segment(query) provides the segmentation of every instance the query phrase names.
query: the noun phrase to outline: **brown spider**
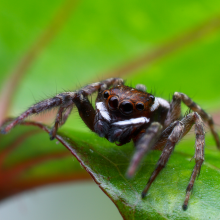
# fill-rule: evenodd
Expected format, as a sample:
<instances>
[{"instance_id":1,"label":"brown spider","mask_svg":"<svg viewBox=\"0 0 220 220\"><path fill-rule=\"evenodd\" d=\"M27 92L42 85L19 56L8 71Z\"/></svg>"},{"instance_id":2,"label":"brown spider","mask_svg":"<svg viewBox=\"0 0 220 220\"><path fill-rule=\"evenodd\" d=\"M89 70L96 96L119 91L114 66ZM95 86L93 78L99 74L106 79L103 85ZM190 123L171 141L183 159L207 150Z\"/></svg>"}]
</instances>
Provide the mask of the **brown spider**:
<instances>
[{"instance_id":1,"label":"brown spider","mask_svg":"<svg viewBox=\"0 0 220 220\"><path fill-rule=\"evenodd\" d=\"M50 133L50 139L53 140L56 136L58 127L64 124L74 106L78 107L79 115L92 132L96 132L100 137L104 137L111 142L115 142L120 146L133 140L135 147L135 152L133 156L127 172L128 178L133 176L143 156L153 149L162 150L162 153L155 169L142 193L142 197L145 197L151 185L159 173L165 166L175 146L191 128L194 123L195 125L196 142L195 159L196 163L191 176L186 192L186 196L183 205L183 209L186 210L191 192L196 178L199 174L204 158L204 139L205 133L203 124L203 120L208 123L215 140L218 148L220 148L220 143L219 138L215 129L212 117L209 115L186 95L182 93L175 92L170 103L162 98L156 97L146 92L146 86L138 84L135 89L124 85L124 81L119 78L111 78L106 80L88 85L78 91L61 93L52 98L44 100L34 105L5 127L1 129L1 133L6 133L29 116L59 106L59 108L54 125ZM193 112L181 118L181 101L183 101ZM96 101L96 109L94 109L87 96L90 95L98 90L98 95Z\"/></svg>"}]
</instances>

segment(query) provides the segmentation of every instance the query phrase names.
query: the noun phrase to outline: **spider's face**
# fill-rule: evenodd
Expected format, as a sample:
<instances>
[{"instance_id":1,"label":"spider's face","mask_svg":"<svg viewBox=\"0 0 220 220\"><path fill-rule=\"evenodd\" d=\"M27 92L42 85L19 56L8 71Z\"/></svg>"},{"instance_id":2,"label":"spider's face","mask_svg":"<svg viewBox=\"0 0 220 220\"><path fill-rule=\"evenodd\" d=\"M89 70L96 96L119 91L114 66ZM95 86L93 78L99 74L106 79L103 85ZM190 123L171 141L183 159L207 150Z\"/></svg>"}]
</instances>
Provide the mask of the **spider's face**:
<instances>
[{"instance_id":1,"label":"spider's face","mask_svg":"<svg viewBox=\"0 0 220 220\"><path fill-rule=\"evenodd\" d=\"M110 128L112 123L132 119L142 117L146 117L150 114L152 105L154 104L155 97L148 93L132 88L122 85L117 86L107 90L105 90L99 93L96 102L96 107L95 128L95 132L99 134L102 138L105 136Z\"/></svg>"},{"instance_id":2,"label":"spider's face","mask_svg":"<svg viewBox=\"0 0 220 220\"><path fill-rule=\"evenodd\" d=\"M150 107L153 105L155 98L154 96L148 93L141 91L125 86L118 86L111 89L107 90L106 90L102 93L103 99L103 101L109 113L114 121L130 118L134 118L139 117L146 113L150 111Z\"/></svg>"}]
</instances>

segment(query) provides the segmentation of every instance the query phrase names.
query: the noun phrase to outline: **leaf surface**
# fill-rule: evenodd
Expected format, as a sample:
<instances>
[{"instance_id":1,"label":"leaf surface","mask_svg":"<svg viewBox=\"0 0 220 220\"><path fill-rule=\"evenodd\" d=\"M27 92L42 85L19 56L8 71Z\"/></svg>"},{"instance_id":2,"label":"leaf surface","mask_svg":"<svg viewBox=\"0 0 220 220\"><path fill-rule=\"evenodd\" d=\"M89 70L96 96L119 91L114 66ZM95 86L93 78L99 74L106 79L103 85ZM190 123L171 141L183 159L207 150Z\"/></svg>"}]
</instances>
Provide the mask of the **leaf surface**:
<instances>
[{"instance_id":1,"label":"leaf surface","mask_svg":"<svg viewBox=\"0 0 220 220\"><path fill-rule=\"evenodd\" d=\"M161 173L151 187L148 194L145 199L141 199L141 193L153 170L161 153L160 151L152 151L144 160L134 178L130 180L126 179L124 175L129 164L130 159L133 153L133 145L130 143L120 147L105 140L92 133L85 133L72 130L65 130L64 134L60 134L58 138L77 158L81 164L93 178L99 186L109 197L115 204L124 218L125 219L176 219L180 218L199 219L210 219L208 218L218 219L220 216L219 212L220 204L217 198L220 196L220 192L218 188L220 177L220 152L214 147L212 138L208 135L206 142L211 146L206 149L207 156L199 177L196 181L193 192L190 199L188 211L182 211L182 206L185 196L185 192L194 164L194 160L191 160L194 154L194 137L184 141L177 146L175 151L172 155L166 167Z\"/></svg>"},{"instance_id":2,"label":"leaf surface","mask_svg":"<svg viewBox=\"0 0 220 220\"><path fill-rule=\"evenodd\" d=\"M8 197L26 190L45 185L70 181L89 180L91 179L84 169L80 166L78 162L59 142L55 141L52 142L48 141L48 135L37 128L31 127L19 126L18 128L13 130L10 135L0 135L1 144L0 149L0 200L4 199Z\"/></svg>"}]
</instances>

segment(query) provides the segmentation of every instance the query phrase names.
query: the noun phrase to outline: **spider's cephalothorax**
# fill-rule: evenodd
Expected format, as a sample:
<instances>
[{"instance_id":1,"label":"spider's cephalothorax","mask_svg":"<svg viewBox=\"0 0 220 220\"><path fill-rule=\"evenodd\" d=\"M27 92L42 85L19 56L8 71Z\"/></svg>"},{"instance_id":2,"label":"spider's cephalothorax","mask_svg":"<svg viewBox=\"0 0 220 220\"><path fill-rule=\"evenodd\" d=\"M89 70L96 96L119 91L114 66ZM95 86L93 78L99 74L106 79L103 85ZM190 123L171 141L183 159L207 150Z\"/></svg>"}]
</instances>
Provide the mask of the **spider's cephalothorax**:
<instances>
[{"instance_id":1,"label":"spider's cephalothorax","mask_svg":"<svg viewBox=\"0 0 220 220\"><path fill-rule=\"evenodd\" d=\"M127 173L128 178L133 176L141 160L150 150L155 149L162 150L162 153L155 169L142 193L142 197L146 197L145 196L156 177L165 166L176 144L190 130L193 124L195 124L196 143L195 158L196 163L191 176L187 189L183 209L186 210L191 192L196 178L199 174L204 158L204 138L205 134L203 121L208 124L216 142L218 148L220 148L220 142L211 117L185 94L177 92L174 93L172 101L169 102L146 92L146 87L140 84L133 88L124 85L124 81L119 78L111 78L106 80L88 85L78 91L61 93L50 99L44 100L34 105L5 127L1 129L1 133L6 133L29 116L59 106L59 108L54 125L50 133L50 139L53 140L56 136L58 127L64 124L75 105L78 109L80 116L89 129L97 133L100 137L104 137L111 142L116 142L119 146L133 140L135 147L135 152L132 158ZM194 111L182 117L181 115L181 101ZM95 110L89 101L88 96L97 91L98 93Z\"/></svg>"},{"instance_id":2,"label":"spider's cephalothorax","mask_svg":"<svg viewBox=\"0 0 220 220\"><path fill-rule=\"evenodd\" d=\"M148 127L151 123L151 121L158 121L163 124L164 122L167 111L168 111L169 103L164 100L163 101L167 107L162 109L159 105L158 98L156 98L152 95L143 91L132 88L127 86L122 85L118 85L111 88L103 91L99 91L98 96L96 102L96 112L94 124L94 128L95 132L99 134L100 137L106 137L109 141L118 143L120 145L124 144L128 142L132 139L136 140L139 133Z\"/></svg>"}]
</instances>

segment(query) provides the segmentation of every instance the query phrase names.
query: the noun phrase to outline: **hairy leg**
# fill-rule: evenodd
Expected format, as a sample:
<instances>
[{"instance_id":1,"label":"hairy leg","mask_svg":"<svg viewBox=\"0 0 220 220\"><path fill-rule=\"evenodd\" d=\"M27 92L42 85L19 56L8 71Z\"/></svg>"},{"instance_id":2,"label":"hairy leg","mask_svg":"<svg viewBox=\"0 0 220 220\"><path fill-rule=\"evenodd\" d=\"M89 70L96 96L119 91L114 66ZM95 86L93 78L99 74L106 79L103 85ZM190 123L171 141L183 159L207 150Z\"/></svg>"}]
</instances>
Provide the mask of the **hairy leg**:
<instances>
[{"instance_id":1,"label":"hairy leg","mask_svg":"<svg viewBox=\"0 0 220 220\"><path fill-rule=\"evenodd\" d=\"M165 121L165 126L168 126L170 122L171 124L172 122L172 120L177 120L178 118L175 119L175 112L179 112L180 114L180 104L182 100L185 105L186 105L192 110L200 115L205 122L207 122L210 128L211 132L214 137L217 146L220 150L220 140L216 130L214 126L214 123L212 118L211 115L207 114L201 107L194 102L186 95L182 93L176 92L175 92L171 103L171 107L169 113L168 111L168 116L166 122ZM172 109L172 105L174 106Z\"/></svg>"},{"instance_id":2,"label":"hairy leg","mask_svg":"<svg viewBox=\"0 0 220 220\"><path fill-rule=\"evenodd\" d=\"M59 123L61 120L62 122L62 114L64 110L64 108L62 107L60 107L56 116L55 123L51 130L49 134L50 136L50 140L54 140L55 137L58 129Z\"/></svg>"},{"instance_id":3,"label":"hairy leg","mask_svg":"<svg viewBox=\"0 0 220 220\"><path fill-rule=\"evenodd\" d=\"M174 122L171 126L175 125L172 131L167 140L166 146L164 148L159 160L156 168L152 174L145 188L142 193L142 197L145 197L151 185L156 178L160 172L165 166L167 163L172 152L173 151L176 144L188 131L190 127L195 123L196 144L195 160L196 164L193 170L189 184L186 191L186 197L183 205L183 209L186 210L191 192L196 178L200 172L201 166L204 160L204 137L205 133L202 120L199 114L195 112L189 114L180 121L178 121Z\"/></svg>"},{"instance_id":4,"label":"hairy leg","mask_svg":"<svg viewBox=\"0 0 220 220\"><path fill-rule=\"evenodd\" d=\"M181 100L178 96L177 98L174 94L172 101L171 100L169 111L168 111L166 119L164 123L164 127L167 128L172 123L175 121L180 120L181 114Z\"/></svg>"},{"instance_id":5,"label":"hairy leg","mask_svg":"<svg viewBox=\"0 0 220 220\"><path fill-rule=\"evenodd\" d=\"M51 141L52 140L55 138L58 128L64 124L69 116L72 110L75 105L73 104L72 103L69 107L65 108L64 108L61 106L58 111L56 117L54 125L52 128L50 133L49 133Z\"/></svg>"},{"instance_id":6,"label":"hairy leg","mask_svg":"<svg viewBox=\"0 0 220 220\"><path fill-rule=\"evenodd\" d=\"M93 127L91 121L94 120L94 110L87 98L87 96L99 90L103 90L108 87L115 84L123 84L123 80L119 78L112 78L99 82L91 84L90 84L84 87L80 90L75 92L67 92L59 94L52 98L44 100L32 106L26 111L9 124L4 128L1 129L1 133L7 133L14 127L18 124L22 122L25 118L34 114L37 114L46 110L49 110L55 107L59 107L60 105L60 109L56 118L55 126L53 133L53 135L55 135L59 122L62 117L61 117L63 109L67 108L74 104L76 104L77 107L79 111L80 115L86 124L89 124L89 128L93 131ZM92 117L88 117L88 111L85 111L86 110L82 107L88 107L89 105L89 110L93 109L91 113ZM85 121L88 120L89 118L89 121Z\"/></svg>"},{"instance_id":7,"label":"hairy leg","mask_svg":"<svg viewBox=\"0 0 220 220\"><path fill-rule=\"evenodd\" d=\"M133 156L127 172L127 176L130 178L133 176L139 164L142 159L152 148L152 147L158 139L162 131L162 126L161 124L157 122L153 122L147 129L144 134L142 134L135 144L136 148L135 152Z\"/></svg>"},{"instance_id":8,"label":"hairy leg","mask_svg":"<svg viewBox=\"0 0 220 220\"><path fill-rule=\"evenodd\" d=\"M174 127L172 131L167 140L166 146L164 148L159 160L156 168L152 174L145 188L142 193L142 194L143 199L146 195L151 185L156 178L157 176L160 172L165 166L176 144L181 138L183 134L184 126L182 122L178 121L174 122Z\"/></svg>"},{"instance_id":9,"label":"hairy leg","mask_svg":"<svg viewBox=\"0 0 220 220\"><path fill-rule=\"evenodd\" d=\"M62 120L59 124L59 126L63 126L61 125L65 124L66 121L71 113L73 108L75 105L73 104L71 105L63 111L63 112L61 120Z\"/></svg>"},{"instance_id":10,"label":"hairy leg","mask_svg":"<svg viewBox=\"0 0 220 220\"><path fill-rule=\"evenodd\" d=\"M183 205L183 209L186 210L187 208L190 195L193 188L194 183L197 176L199 176L199 175L201 168L202 165L204 161L204 154L205 136L205 132L203 127L203 123L201 117L197 114L196 113L194 114L195 128L196 139L195 146L196 146L194 158L196 163L194 167L193 171L191 175L190 181L187 187L186 191L186 195L185 200Z\"/></svg>"}]
</instances>

